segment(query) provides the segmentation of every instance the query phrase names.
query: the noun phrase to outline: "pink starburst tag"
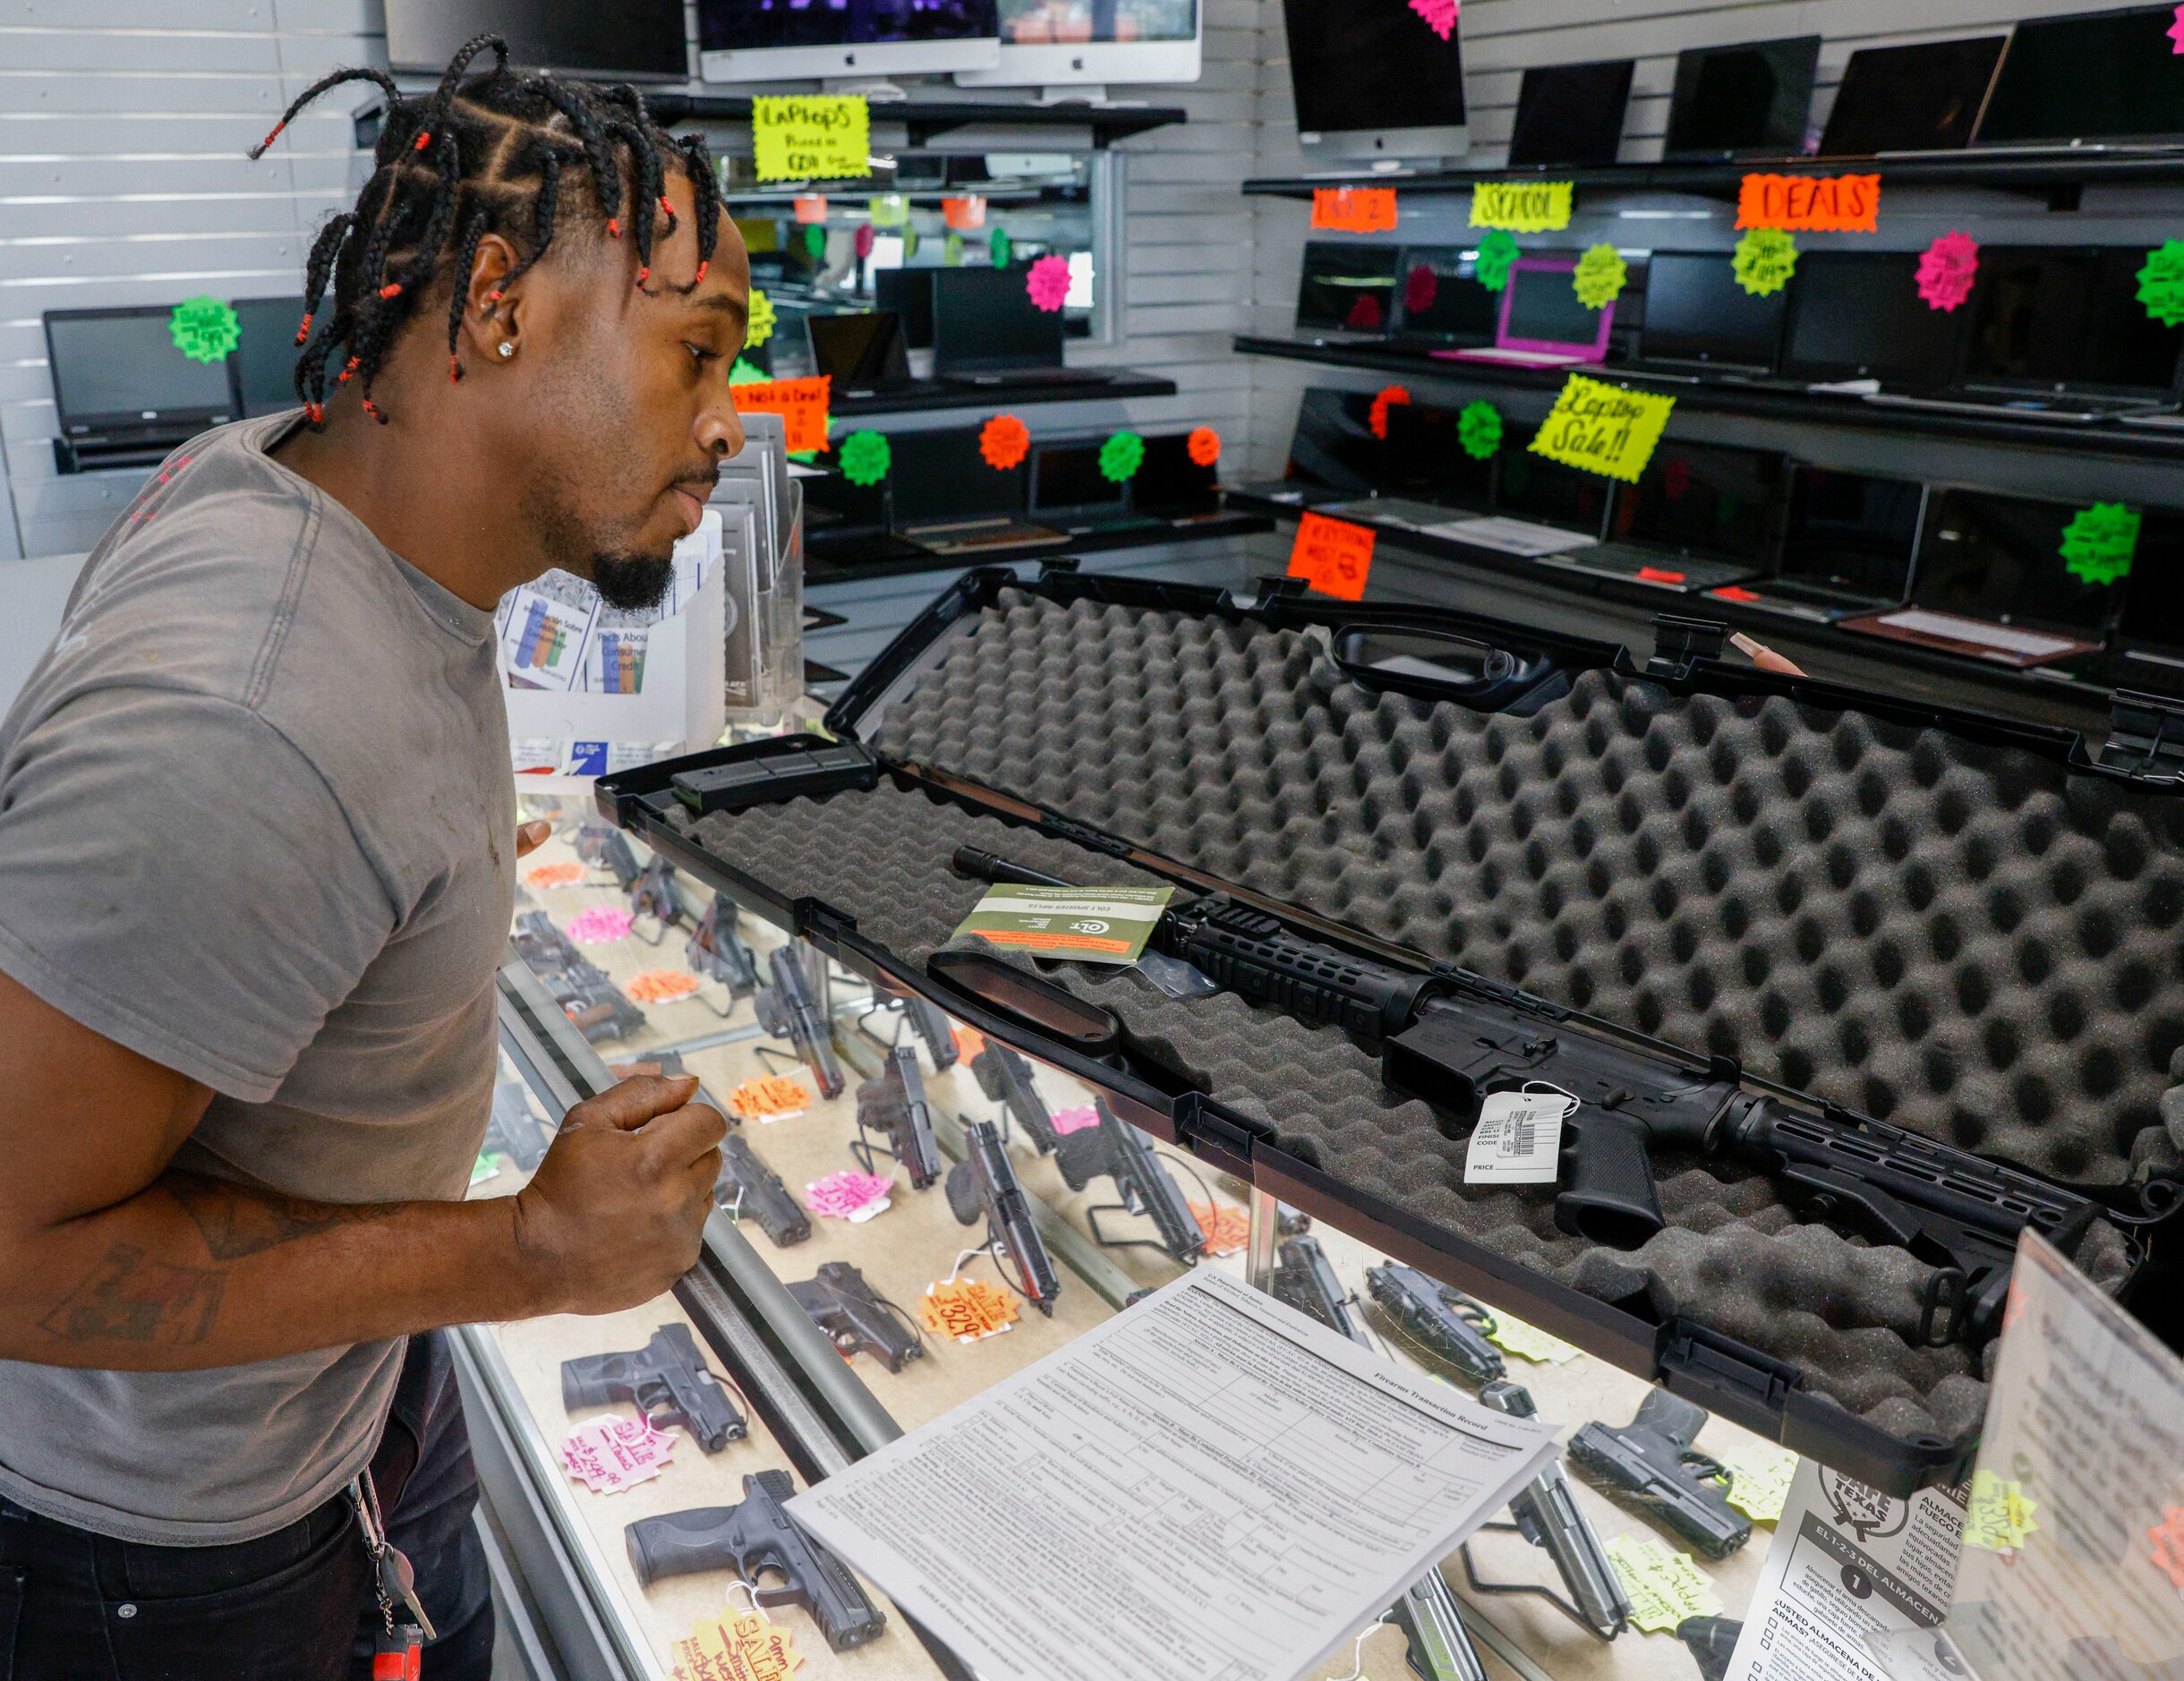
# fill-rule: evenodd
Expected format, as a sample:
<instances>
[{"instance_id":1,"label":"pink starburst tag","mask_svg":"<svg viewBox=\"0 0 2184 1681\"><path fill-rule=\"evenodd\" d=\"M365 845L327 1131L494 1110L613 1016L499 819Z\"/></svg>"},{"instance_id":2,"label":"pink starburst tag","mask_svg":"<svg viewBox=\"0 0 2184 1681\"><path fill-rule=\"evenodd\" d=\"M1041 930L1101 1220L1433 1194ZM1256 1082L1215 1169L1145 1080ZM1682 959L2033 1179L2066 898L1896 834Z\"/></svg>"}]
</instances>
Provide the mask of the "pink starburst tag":
<instances>
[{"instance_id":1,"label":"pink starburst tag","mask_svg":"<svg viewBox=\"0 0 2184 1681\"><path fill-rule=\"evenodd\" d=\"M1410 8L1424 21L1444 42L1451 38L1460 14L1460 0L1409 0Z\"/></svg>"},{"instance_id":2,"label":"pink starburst tag","mask_svg":"<svg viewBox=\"0 0 2184 1681\"><path fill-rule=\"evenodd\" d=\"M1940 235L1920 258L1916 279L1920 295L1934 311L1954 311L1968 299L1977 273L1979 247L1972 238L1958 231Z\"/></svg>"},{"instance_id":3,"label":"pink starburst tag","mask_svg":"<svg viewBox=\"0 0 2184 1681\"><path fill-rule=\"evenodd\" d=\"M1067 258L1051 253L1038 259L1028 267L1026 280L1027 291L1037 308L1045 312L1057 312L1063 307L1070 286L1070 271Z\"/></svg>"}]
</instances>

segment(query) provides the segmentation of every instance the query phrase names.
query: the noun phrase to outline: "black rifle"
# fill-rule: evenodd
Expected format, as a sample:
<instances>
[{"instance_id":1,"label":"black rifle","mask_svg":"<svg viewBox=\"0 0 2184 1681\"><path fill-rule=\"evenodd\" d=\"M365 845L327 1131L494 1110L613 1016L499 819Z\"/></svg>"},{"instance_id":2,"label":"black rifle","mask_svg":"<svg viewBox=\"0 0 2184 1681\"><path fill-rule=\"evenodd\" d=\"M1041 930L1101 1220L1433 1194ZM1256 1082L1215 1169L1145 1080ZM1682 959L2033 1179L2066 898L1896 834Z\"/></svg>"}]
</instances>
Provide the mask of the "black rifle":
<instances>
[{"instance_id":1,"label":"black rifle","mask_svg":"<svg viewBox=\"0 0 2184 1681\"><path fill-rule=\"evenodd\" d=\"M543 1160L549 1143L529 1109L524 1086L516 1082L496 1083L482 1151L502 1154L522 1172L534 1171Z\"/></svg>"},{"instance_id":2,"label":"black rifle","mask_svg":"<svg viewBox=\"0 0 2184 1681\"><path fill-rule=\"evenodd\" d=\"M782 1180L764 1162L740 1133L730 1131L721 1139L721 1170L714 1190L714 1202L738 1223L747 1219L758 1224L776 1247L788 1247L810 1238L811 1227L807 1214L793 1199Z\"/></svg>"},{"instance_id":3,"label":"black rifle","mask_svg":"<svg viewBox=\"0 0 2184 1681\"><path fill-rule=\"evenodd\" d=\"M1415 1268L1392 1263L1369 1268L1365 1277L1370 1296L1412 1340L1456 1370L1472 1385L1501 1378L1506 1367L1500 1352L1488 1338L1497 1325L1491 1314L1474 1299Z\"/></svg>"},{"instance_id":4,"label":"black rifle","mask_svg":"<svg viewBox=\"0 0 2184 1681\"><path fill-rule=\"evenodd\" d=\"M646 943L656 945L663 943L668 930L683 923L686 916L676 884L674 867L666 858L655 855L633 884L626 889L633 923L649 917L660 926L659 935Z\"/></svg>"},{"instance_id":5,"label":"black rifle","mask_svg":"<svg viewBox=\"0 0 2184 1681\"><path fill-rule=\"evenodd\" d=\"M1676 1626L1676 1634L1682 1640L1698 1665L1702 1681L1724 1681L1743 1627L1742 1621L1714 1617L1689 1617Z\"/></svg>"},{"instance_id":6,"label":"black rifle","mask_svg":"<svg viewBox=\"0 0 2184 1681\"><path fill-rule=\"evenodd\" d=\"M1018 1292L1050 1317L1061 1285L1047 1250L1032 1221L1028 1201L994 1122L971 1122L964 1126L967 1156L951 1170L944 1183L950 1207L960 1224L970 1226L984 1214L996 1263L1013 1273Z\"/></svg>"},{"instance_id":7,"label":"black rifle","mask_svg":"<svg viewBox=\"0 0 2184 1681\"><path fill-rule=\"evenodd\" d=\"M1087 1209L1087 1218L1095 1239L1105 1247L1158 1247L1180 1263L1188 1264L1205 1251L1205 1236L1187 1200L1159 1158L1150 1140L1115 1115L1104 1096L1095 1096L1097 1125L1058 1137L1056 1157L1060 1172L1072 1191L1082 1191L1096 1175L1108 1175L1122 1199L1119 1207L1125 1213L1150 1216L1158 1235L1156 1244L1142 1240L1111 1240L1102 1231L1099 1216L1114 1211L1115 1204Z\"/></svg>"},{"instance_id":8,"label":"black rifle","mask_svg":"<svg viewBox=\"0 0 2184 1681\"><path fill-rule=\"evenodd\" d=\"M1279 917L1219 894L1171 905L1151 943L1233 993L1312 1021L1335 1024L1381 1062L1390 1088L1433 1105L1452 1139L1472 1130L1484 1096L1543 1080L1575 1095L1579 1106L1564 1126L1555 1217L1559 1229L1607 1246L1634 1250L1664 1228L1649 1152L1657 1143L1762 1171L1796 1212L1909 1250L1932 1267L1918 1341L1984 1343L1998 1332L2018 1233L2029 1224L2069 1254L2094 1218L2118 1212L2077 1191L1868 1118L1802 1113L1775 1097L1745 1092L1731 1062L1702 1062L1653 1041L1627 1038L1533 997L1449 967L1400 967L1300 935ZM966 847L953 856L958 871L986 880L1071 886L1058 878ZM2148 1216L2172 1206L2183 1187L2162 1178L2139 1192Z\"/></svg>"},{"instance_id":9,"label":"black rifle","mask_svg":"<svg viewBox=\"0 0 2184 1681\"><path fill-rule=\"evenodd\" d=\"M755 955L738 936L736 906L718 892L685 945L686 966L703 978L726 985L733 1000L752 996L760 986Z\"/></svg>"},{"instance_id":10,"label":"black rifle","mask_svg":"<svg viewBox=\"0 0 2184 1681\"><path fill-rule=\"evenodd\" d=\"M913 1048L900 1045L890 1053L882 1078L861 1084L857 1096L858 1139L851 1149L867 1173L874 1172L870 1133L883 1134L889 1142L880 1147L907 1170L914 1190L926 1190L939 1179L943 1168L924 1081Z\"/></svg>"},{"instance_id":11,"label":"black rifle","mask_svg":"<svg viewBox=\"0 0 2184 1681\"><path fill-rule=\"evenodd\" d=\"M688 1327L676 1322L658 1328L644 1349L569 1360L561 1364L563 1404L567 1410L620 1402L635 1404L654 1426L684 1426L707 1454L719 1453L729 1441L742 1439L748 1433L746 1421L705 1366Z\"/></svg>"},{"instance_id":12,"label":"black rifle","mask_svg":"<svg viewBox=\"0 0 2184 1681\"><path fill-rule=\"evenodd\" d=\"M1028 1062L1011 1047L988 1037L983 1050L971 1060L971 1070L987 1100L1002 1105L1015 1124L1023 1131L1039 1154L1052 1153L1060 1139L1046 1105L1038 1094Z\"/></svg>"},{"instance_id":13,"label":"black rifle","mask_svg":"<svg viewBox=\"0 0 2184 1681\"><path fill-rule=\"evenodd\" d=\"M815 1279L788 1284L789 1293L846 1356L862 1351L879 1358L891 1373L899 1373L909 1361L924 1357L923 1343L912 1334L874 1292L856 1266L843 1261L823 1262Z\"/></svg>"},{"instance_id":14,"label":"black rifle","mask_svg":"<svg viewBox=\"0 0 2184 1681\"><path fill-rule=\"evenodd\" d=\"M1628 1624L1632 1608L1618 1576L1595 1530L1578 1504L1558 1460L1550 1462L1509 1504L1513 1525L1486 1525L1494 1528L1512 1527L1527 1541L1547 1552L1568 1588L1569 1600L1537 1586L1505 1586L1482 1583L1472 1567L1468 1545L1463 1554L1472 1587L1481 1592L1530 1592L1544 1598L1604 1640L1613 1640ZM1512 1416L1534 1418L1538 1410L1528 1390L1513 1381L1498 1380L1485 1382L1479 1394L1482 1404Z\"/></svg>"},{"instance_id":15,"label":"black rifle","mask_svg":"<svg viewBox=\"0 0 2184 1681\"><path fill-rule=\"evenodd\" d=\"M958 1062L959 1054L951 1026L943 1011L921 997L908 994L903 1001L904 1017L925 1043L936 1072L945 1071Z\"/></svg>"},{"instance_id":16,"label":"black rifle","mask_svg":"<svg viewBox=\"0 0 2184 1681\"><path fill-rule=\"evenodd\" d=\"M618 830L602 823L586 821L580 826L575 840L575 849L581 861L591 870L607 870L614 875L618 889L627 893L641 873L627 838Z\"/></svg>"},{"instance_id":17,"label":"black rifle","mask_svg":"<svg viewBox=\"0 0 2184 1681\"><path fill-rule=\"evenodd\" d=\"M798 1527L782 1505L796 1490L787 1472L769 1471L744 1476L745 1499L736 1506L695 1509L644 1519L627 1526L626 1539L631 1563L641 1583L648 1587L666 1576L717 1569L731 1570L750 1587L755 1603L764 1610L791 1604L804 1608L836 1652L877 1639L885 1620L857 1579L833 1553ZM778 1585L761 1585L768 1574L781 1578Z\"/></svg>"},{"instance_id":18,"label":"black rifle","mask_svg":"<svg viewBox=\"0 0 2184 1681\"><path fill-rule=\"evenodd\" d=\"M789 1039L798 1055L811 1071L823 1098L838 1098L846 1088L844 1077L832 1044L828 1028L816 1005L805 970L793 948L786 945L774 948L767 956L773 986L759 994L755 1003L762 1025L770 1035Z\"/></svg>"},{"instance_id":19,"label":"black rifle","mask_svg":"<svg viewBox=\"0 0 2184 1681\"><path fill-rule=\"evenodd\" d=\"M1691 1446L1709 1415L1698 1406L1657 1387L1646 1395L1632 1425L1617 1428L1597 1421L1586 1423L1571 1440L1567 1456L1585 1478L1620 1504L1644 1514L1713 1559L1723 1558L1750 1540L1752 1523L1729 1506L1727 1497L1732 1474L1718 1462Z\"/></svg>"},{"instance_id":20,"label":"black rifle","mask_svg":"<svg viewBox=\"0 0 2184 1681\"><path fill-rule=\"evenodd\" d=\"M1270 1294L1362 1346L1372 1347L1370 1340L1352 1313L1350 1294L1341 1284L1316 1237L1301 1236L1278 1242L1277 1263L1269 1283Z\"/></svg>"}]
</instances>

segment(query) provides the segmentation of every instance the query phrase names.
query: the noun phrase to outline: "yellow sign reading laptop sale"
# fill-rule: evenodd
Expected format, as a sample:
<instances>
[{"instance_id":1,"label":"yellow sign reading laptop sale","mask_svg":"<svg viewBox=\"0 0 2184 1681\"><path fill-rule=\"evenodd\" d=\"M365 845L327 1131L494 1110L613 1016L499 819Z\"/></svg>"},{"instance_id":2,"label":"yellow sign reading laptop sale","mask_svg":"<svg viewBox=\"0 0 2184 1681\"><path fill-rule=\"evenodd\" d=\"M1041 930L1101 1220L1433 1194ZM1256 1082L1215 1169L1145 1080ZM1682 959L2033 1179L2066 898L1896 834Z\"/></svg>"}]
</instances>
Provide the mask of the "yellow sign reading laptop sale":
<instances>
[{"instance_id":1,"label":"yellow sign reading laptop sale","mask_svg":"<svg viewBox=\"0 0 2184 1681\"><path fill-rule=\"evenodd\" d=\"M1672 397L1642 392L1573 374L1530 446L1531 451L1558 463L1634 483L1637 482L1662 436L1676 400Z\"/></svg>"}]
</instances>

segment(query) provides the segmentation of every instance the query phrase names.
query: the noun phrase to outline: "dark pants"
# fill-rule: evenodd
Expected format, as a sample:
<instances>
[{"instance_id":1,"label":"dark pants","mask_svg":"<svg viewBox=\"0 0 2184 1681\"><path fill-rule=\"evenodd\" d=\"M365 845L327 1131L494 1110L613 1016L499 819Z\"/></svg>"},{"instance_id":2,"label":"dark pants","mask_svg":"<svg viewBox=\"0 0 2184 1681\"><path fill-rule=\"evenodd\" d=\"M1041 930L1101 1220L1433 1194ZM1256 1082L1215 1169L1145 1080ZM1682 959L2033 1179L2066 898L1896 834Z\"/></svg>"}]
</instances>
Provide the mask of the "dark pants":
<instances>
[{"instance_id":1,"label":"dark pants","mask_svg":"<svg viewBox=\"0 0 2184 1681\"><path fill-rule=\"evenodd\" d=\"M201 1548L157 1547L114 1540L39 1517L0 1498L0 1681L363 1681L371 1673L371 1638L383 1627L373 1587L373 1572L346 1491L285 1529L251 1542ZM495 1628L482 1550L471 1519L478 1491L447 1340L439 1334L412 1338L373 1472L391 1538L414 1563L421 1601L440 1637L426 1650L423 1672L430 1681L487 1681Z\"/></svg>"}]
</instances>

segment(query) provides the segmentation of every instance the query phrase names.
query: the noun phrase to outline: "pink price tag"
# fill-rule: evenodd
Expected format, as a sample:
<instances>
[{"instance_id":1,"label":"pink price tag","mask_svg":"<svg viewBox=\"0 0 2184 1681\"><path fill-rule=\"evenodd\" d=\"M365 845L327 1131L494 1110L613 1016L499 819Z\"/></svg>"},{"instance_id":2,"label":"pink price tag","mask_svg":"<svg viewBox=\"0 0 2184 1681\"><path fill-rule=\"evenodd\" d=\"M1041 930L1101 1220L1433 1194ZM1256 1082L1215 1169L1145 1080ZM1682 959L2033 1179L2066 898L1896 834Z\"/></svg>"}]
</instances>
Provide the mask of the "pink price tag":
<instances>
[{"instance_id":1,"label":"pink price tag","mask_svg":"<svg viewBox=\"0 0 2184 1681\"><path fill-rule=\"evenodd\" d=\"M1975 240L1958 231L1940 235L1920 258L1916 278L1919 295L1933 310L1949 312L1961 306L1971 295L1979 266L1979 247Z\"/></svg>"},{"instance_id":2,"label":"pink price tag","mask_svg":"<svg viewBox=\"0 0 2184 1681\"><path fill-rule=\"evenodd\" d=\"M591 945L610 943L628 936L634 918L626 909L602 906L587 909L572 917L567 926L567 936L577 944Z\"/></svg>"},{"instance_id":3,"label":"pink price tag","mask_svg":"<svg viewBox=\"0 0 2184 1681\"><path fill-rule=\"evenodd\" d=\"M892 1175L884 1176L844 1170L807 1184L804 1205L813 1213L857 1223L872 1218L889 1206L893 1182Z\"/></svg>"},{"instance_id":4,"label":"pink price tag","mask_svg":"<svg viewBox=\"0 0 2184 1681\"><path fill-rule=\"evenodd\" d=\"M1050 254L1038 259L1028 268L1026 281L1027 290L1037 308L1051 314L1062 309L1070 288L1071 279L1068 260L1061 255Z\"/></svg>"},{"instance_id":5,"label":"pink price tag","mask_svg":"<svg viewBox=\"0 0 2184 1681\"><path fill-rule=\"evenodd\" d=\"M1096 1127L1100 1122L1096 1108L1089 1105L1054 1111L1051 1117L1054 1131L1059 1135L1065 1135Z\"/></svg>"},{"instance_id":6,"label":"pink price tag","mask_svg":"<svg viewBox=\"0 0 2184 1681\"><path fill-rule=\"evenodd\" d=\"M677 1437L674 1431L659 1431L645 1419L615 1416L593 1419L571 1429L562 1446L563 1461L570 1474L582 1480L593 1492L616 1493L656 1477L669 1462Z\"/></svg>"}]
</instances>

